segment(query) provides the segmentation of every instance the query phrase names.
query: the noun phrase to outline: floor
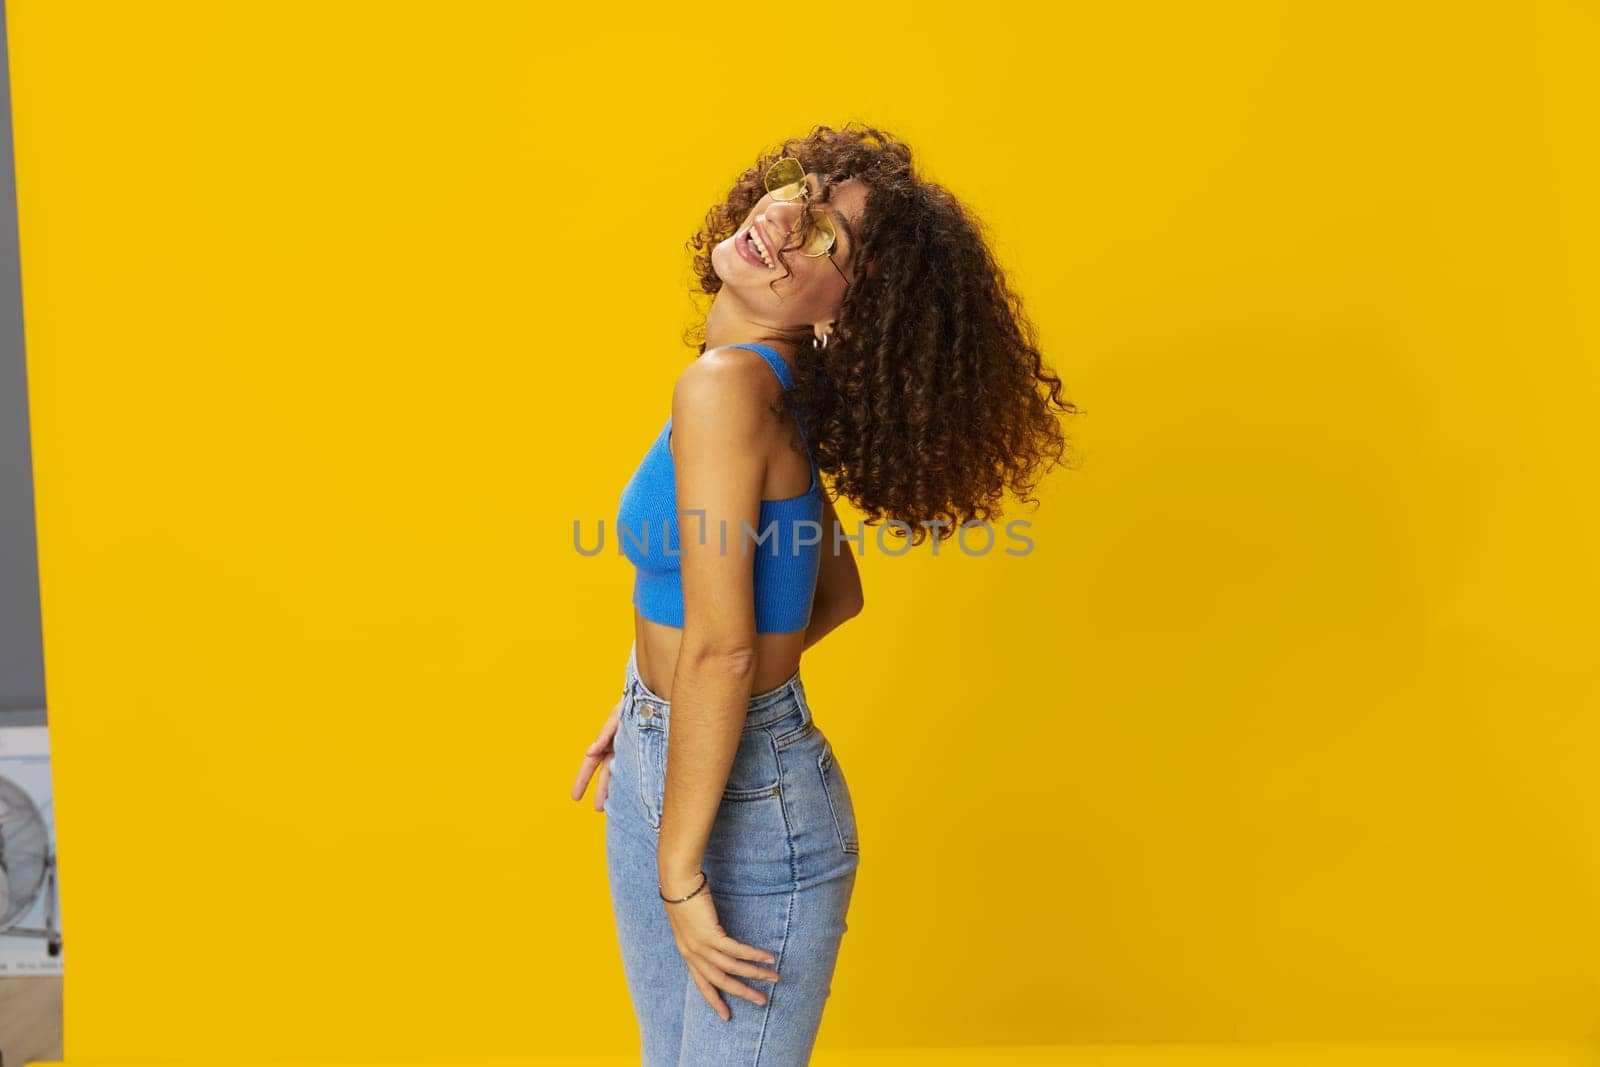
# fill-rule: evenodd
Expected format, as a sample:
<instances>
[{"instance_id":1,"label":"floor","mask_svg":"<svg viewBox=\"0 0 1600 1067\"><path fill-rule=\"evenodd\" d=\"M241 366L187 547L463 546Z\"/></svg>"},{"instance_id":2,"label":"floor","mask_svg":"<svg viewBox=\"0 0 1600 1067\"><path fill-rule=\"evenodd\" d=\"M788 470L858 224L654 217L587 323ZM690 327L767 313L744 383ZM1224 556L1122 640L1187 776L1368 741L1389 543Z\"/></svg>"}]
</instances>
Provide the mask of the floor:
<instances>
[{"instance_id":1,"label":"floor","mask_svg":"<svg viewBox=\"0 0 1600 1067\"><path fill-rule=\"evenodd\" d=\"M0 1067L20 1067L30 1062L60 1060L63 1055L63 979L59 976L0 977Z\"/></svg>"},{"instance_id":2,"label":"floor","mask_svg":"<svg viewBox=\"0 0 1600 1067\"><path fill-rule=\"evenodd\" d=\"M1600 1067L1600 1044L1545 1042L1494 1044L1270 1044L1250 1045L1094 1046L877 1049L818 1051L812 1060L812 1067L1057 1067L1367 1067ZM461 1067L638 1067L638 1056L610 1057L461 1059L450 1062ZM151 1060L73 1060L67 1067L175 1067L174 1062ZM353 1067L358 1061L296 1060L293 1067ZM363 1067L422 1067L422 1060L399 1061L371 1060ZM226 1061L212 1061L204 1067L243 1067L247 1060L236 1065ZM7 1055L3 1067L22 1067Z\"/></svg>"}]
</instances>

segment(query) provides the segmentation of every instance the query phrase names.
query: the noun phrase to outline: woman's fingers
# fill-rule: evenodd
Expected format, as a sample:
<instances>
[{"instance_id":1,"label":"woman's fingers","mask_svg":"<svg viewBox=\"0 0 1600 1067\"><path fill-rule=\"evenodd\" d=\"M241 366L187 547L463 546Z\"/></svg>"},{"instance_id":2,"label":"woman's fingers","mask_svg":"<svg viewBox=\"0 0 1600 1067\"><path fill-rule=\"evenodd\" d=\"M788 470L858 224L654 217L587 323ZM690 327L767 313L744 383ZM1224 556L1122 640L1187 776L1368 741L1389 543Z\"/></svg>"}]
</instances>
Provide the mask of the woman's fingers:
<instances>
[{"instance_id":1,"label":"woman's fingers","mask_svg":"<svg viewBox=\"0 0 1600 1067\"><path fill-rule=\"evenodd\" d=\"M770 967L744 961L713 948L705 950L705 956L724 972L733 975L772 981L778 981L778 972Z\"/></svg>"},{"instance_id":2,"label":"woman's fingers","mask_svg":"<svg viewBox=\"0 0 1600 1067\"><path fill-rule=\"evenodd\" d=\"M585 750L583 759L571 791L571 796L574 801L581 799L596 768L602 765L609 770L609 762L615 755L614 744L623 702L619 701L609 715L598 736ZM595 806L598 811L603 803L603 797L597 793Z\"/></svg>"},{"instance_id":3,"label":"woman's fingers","mask_svg":"<svg viewBox=\"0 0 1600 1067\"><path fill-rule=\"evenodd\" d=\"M586 755L580 766L577 777L572 788L571 795L574 801L581 799L596 768L604 762L605 757L598 755Z\"/></svg>"},{"instance_id":4,"label":"woman's fingers","mask_svg":"<svg viewBox=\"0 0 1600 1067\"><path fill-rule=\"evenodd\" d=\"M699 977L711 986L760 1006L764 1005L767 999L764 994L736 980L719 970L716 966L700 959L698 971ZM724 1009L717 1012L726 1020L730 1015L724 1014L725 1002L719 997L712 1003L715 1009L720 1003Z\"/></svg>"},{"instance_id":5,"label":"woman's fingers","mask_svg":"<svg viewBox=\"0 0 1600 1067\"><path fill-rule=\"evenodd\" d=\"M730 936L724 935L715 948L723 952L741 959L755 960L761 963L774 964L776 960L772 953L739 942Z\"/></svg>"},{"instance_id":6,"label":"woman's fingers","mask_svg":"<svg viewBox=\"0 0 1600 1067\"><path fill-rule=\"evenodd\" d=\"M705 976L714 986L759 1006L765 1005L767 998L763 993L737 980L717 967L714 963L704 962Z\"/></svg>"},{"instance_id":7,"label":"woman's fingers","mask_svg":"<svg viewBox=\"0 0 1600 1067\"><path fill-rule=\"evenodd\" d=\"M609 722L597 737L585 750L586 755L601 757L613 747L616 731L616 722Z\"/></svg>"},{"instance_id":8,"label":"woman's fingers","mask_svg":"<svg viewBox=\"0 0 1600 1067\"><path fill-rule=\"evenodd\" d=\"M737 980L734 976L739 976L776 981L779 974L770 967L749 963L737 956L745 956L764 961L770 957L768 953L742 944L730 938L724 938L723 942L732 951L724 951L714 945L701 946L698 951L699 961L706 977L717 987L758 1005L764 1005L767 999L765 994Z\"/></svg>"},{"instance_id":9,"label":"woman's fingers","mask_svg":"<svg viewBox=\"0 0 1600 1067\"><path fill-rule=\"evenodd\" d=\"M586 757L581 764L575 781L571 789L571 798L576 801L581 799L586 789L594 767L598 760L594 757Z\"/></svg>"},{"instance_id":10,"label":"woman's fingers","mask_svg":"<svg viewBox=\"0 0 1600 1067\"><path fill-rule=\"evenodd\" d=\"M691 968L691 976L698 989L719 1017L728 1022L731 1017L731 1012L711 984L696 971Z\"/></svg>"},{"instance_id":11,"label":"woman's fingers","mask_svg":"<svg viewBox=\"0 0 1600 1067\"><path fill-rule=\"evenodd\" d=\"M609 768L611 759L615 756L614 750L608 750L597 754L587 754L580 765L579 771L571 792L573 800L581 799L594 772L597 767Z\"/></svg>"}]
</instances>

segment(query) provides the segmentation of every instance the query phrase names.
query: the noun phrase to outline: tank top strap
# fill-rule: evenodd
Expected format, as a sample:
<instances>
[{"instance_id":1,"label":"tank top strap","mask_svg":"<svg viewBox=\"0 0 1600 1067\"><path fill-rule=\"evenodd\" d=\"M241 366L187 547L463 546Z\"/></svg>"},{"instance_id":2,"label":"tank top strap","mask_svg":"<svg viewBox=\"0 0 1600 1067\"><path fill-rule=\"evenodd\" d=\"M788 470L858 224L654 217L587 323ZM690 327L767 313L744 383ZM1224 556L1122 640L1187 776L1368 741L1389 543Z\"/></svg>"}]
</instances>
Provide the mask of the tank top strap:
<instances>
[{"instance_id":1,"label":"tank top strap","mask_svg":"<svg viewBox=\"0 0 1600 1067\"><path fill-rule=\"evenodd\" d=\"M732 344L727 346L748 349L756 352L764 358L778 378L783 388L787 392L792 390L794 386L793 376L788 366L775 348L758 342ZM811 450L810 439L798 412L794 412L796 423L809 455Z\"/></svg>"},{"instance_id":2,"label":"tank top strap","mask_svg":"<svg viewBox=\"0 0 1600 1067\"><path fill-rule=\"evenodd\" d=\"M763 357L778 377L783 388L787 391L793 389L794 383L791 371L779 353L772 347L759 342L731 344L727 346L747 349L755 351Z\"/></svg>"}]
</instances>

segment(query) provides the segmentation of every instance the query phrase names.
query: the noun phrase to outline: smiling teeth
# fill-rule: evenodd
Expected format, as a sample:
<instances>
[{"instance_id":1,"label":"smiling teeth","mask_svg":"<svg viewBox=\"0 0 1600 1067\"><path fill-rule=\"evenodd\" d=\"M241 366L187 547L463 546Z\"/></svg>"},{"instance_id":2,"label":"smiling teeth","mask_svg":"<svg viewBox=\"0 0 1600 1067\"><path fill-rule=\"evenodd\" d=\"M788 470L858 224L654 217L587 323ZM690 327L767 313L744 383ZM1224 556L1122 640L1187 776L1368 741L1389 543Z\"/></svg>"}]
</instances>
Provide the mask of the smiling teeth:
<instances>
[{"instance_id":1,"label":"smiling teeth","mask_svg":"<svg viewBox=\"0 0 1600 1067\"><path fill-rule=\"evenodd\" d=\"M753 225L747 232L747 238L756 250L761 259L769 268L773 268L774 265L760 238L756 230Z\"/></svg>"}]
</instances>

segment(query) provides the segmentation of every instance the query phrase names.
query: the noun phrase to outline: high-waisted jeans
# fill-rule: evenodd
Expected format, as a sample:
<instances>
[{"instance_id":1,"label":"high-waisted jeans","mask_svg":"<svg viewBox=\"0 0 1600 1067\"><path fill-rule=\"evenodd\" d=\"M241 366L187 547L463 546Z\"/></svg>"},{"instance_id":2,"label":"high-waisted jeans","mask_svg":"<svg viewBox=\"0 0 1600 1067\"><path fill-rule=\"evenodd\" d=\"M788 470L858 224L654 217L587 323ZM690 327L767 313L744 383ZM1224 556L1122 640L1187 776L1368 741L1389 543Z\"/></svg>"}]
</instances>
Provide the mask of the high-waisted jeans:
<instances>
[{"instance_id":1,"label":"high-waisted jeans","mask_svg":"<svg viewBox=\"0 0 1600 1067\"><path fill-rule=\"evenodd\" d=\"M725 1022L701 995L675 942L658 888L657 853L665 786L671 706L640 681L631 649L605 812L609 880L626 981L640 1029L643 1067L784 1067L809 1063L844 932L861 849L850 792L828 739L814 723L798 670L782 685L750 697L736 755L701 863L720 923L730 937L776 956L777 981L734 975L733 979L765 994L768 1003L760 1006L717 988L732 1016Z\"/></svg>"}]
</instances>

